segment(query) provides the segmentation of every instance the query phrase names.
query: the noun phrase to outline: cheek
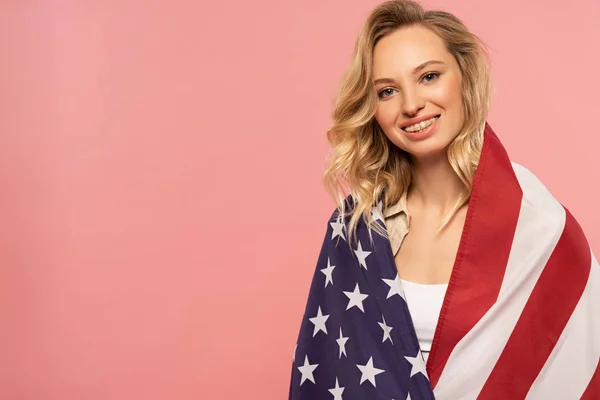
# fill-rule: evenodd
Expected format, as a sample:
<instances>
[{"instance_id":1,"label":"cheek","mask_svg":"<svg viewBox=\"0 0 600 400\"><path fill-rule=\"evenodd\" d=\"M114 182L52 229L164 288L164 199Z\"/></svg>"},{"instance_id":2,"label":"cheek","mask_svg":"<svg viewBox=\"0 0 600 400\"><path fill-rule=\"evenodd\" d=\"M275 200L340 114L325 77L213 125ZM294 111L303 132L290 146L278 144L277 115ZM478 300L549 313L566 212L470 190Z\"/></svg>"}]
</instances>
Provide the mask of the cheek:
<instances>
[{"instance_id":1,"label":"cheek","mask_svg":"<svg viewBox=\"0 0 600 400\"><path fill-rule=\"evenodd\" d=\"M374 116L377 123L383 132L384 135L392 142L397 144L395 138L396 134L395 132L395 128L398 116L399 106L392 104L395 102L388 99L388 101L380 103L376 111Z\"/></svg>"},{"instance_id":2,"label":"cheek","mask_svg":"<svg viewBox=\"0 0 600 400\"><path fill-rule=\"evenodd\" d=\"M378 123L382 128L386 128L391 125L393 125L396 119L397 115L396 115L398 108L392 104L393 102L388 100L384 103L379 104L375 113L375 117Z\"/></svg>"},{"instance_id":3,"label":"cheek","mask_svg":"<svg viewBox=\"0 0 600 400\"><path fill-rule=\"evenodd\" d=\"M458 110L462 110L462 90L461 81L457 79L453 86L451 91L452 97L452 102Z\"/></svg>"},{"instance_id":4,"label":"cheek","mask_svg":"<svg viewBox=\"0 0 600 400\"><path fill-rule=\"evenodd\" d=\"M464 114L462 98L462 82L460 78L455 76L447 80L441 89L439 94L439 98L442 103L448 117L447 126L450 130L458 132L464 123Z\"/></svg>"},{"instance_id":5,"label":"cheek","mask_svg":"<svg viewBox=\"0 0 600 400\"><path fill-rule=\"evenodd\" d=\"M432 95L435 97L435 101L447 111L451 112L455 110L460 110L462 105L461 92L461 81L455 77L448 77L442 84L437 86L435 91Z\"/></svg>"}]
</instances>

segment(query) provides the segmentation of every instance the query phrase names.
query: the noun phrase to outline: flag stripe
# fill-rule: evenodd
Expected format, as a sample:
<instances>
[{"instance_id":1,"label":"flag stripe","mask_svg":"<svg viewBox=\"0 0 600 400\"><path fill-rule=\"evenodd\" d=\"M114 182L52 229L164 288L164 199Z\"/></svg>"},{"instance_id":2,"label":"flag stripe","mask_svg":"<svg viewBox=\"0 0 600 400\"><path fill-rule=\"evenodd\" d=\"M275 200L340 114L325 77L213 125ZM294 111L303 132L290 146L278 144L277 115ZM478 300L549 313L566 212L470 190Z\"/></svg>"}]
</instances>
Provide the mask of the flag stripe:
<instances>
[{"instance_id":1,"label":"flag stripe","mask_svg":"<svg viewBox=\"0 0 600 400\"><path fill-rule=\"evenodd\" d=\"M600 270L597 261L593 259L588 280L584 292L567 325L540 373L537 377L527 395L527 399L560 399L579 398L585 390L597 367L600 347L593 344L600 334L600 325L594 316L600 315ZM582 352L582 348L587 350Z\"/></svg>"},{"instance_id":2,"label":"flag stripe","mask_svg":"<svg viewBox=\"0 0 600 400\"><path fill-rule=\"evenodd\" d=\"M600 399L600 359L593 376L591 380L590 380L589 384L580 400L595 400Z\"/></svg>"},{"instance_id":3,"label":"flag stripe","mask_svg":"<svg viewBox=\"0 0 600 400\"><path fill-rule=\"evenodd\" d=\"M443 371L435 391L436 396L443 399L450 398L475 398L481 390L502 352L537 281L561 236L564 229L565 211L561 204L551 197L547 191L541 190L539 180L529 171L516 164L515 171L523 188L523 198L513 243L500 296L497 301L475 326L455 347ZM478 373L468 376L464 374L465 365ZM542 216L539 211L540 207L546 211Z\"/></svg>"},{"instance_id":4,"label":"flag stripe","mask_svg":"<svg viewBox=\"0 0 600 400\"><path fill-rule=\"evenodd\" d=\"M428 374L433 388L435 388L444 367L456 344L468 333L495 302L501 287L518 218L522 196L522 191L512 168L509 157L491 128L486 123L486 132L479 165L476 175L461 239L445 298L440 313L427 365Z\"/></svg>"},{"instance_id":5,"label":"flag stripe","mask_svg":"<svg viewBox=\"0 0 600 400\"><path fill-rule=\"evenodd\" d=\"M569 211L565 208L566 218L564 231L550 259L546 265L520 317L510 338L480 394L479 399L490 399L498 397L498 393L502 393L505 398L524 398L554 347L582 294L589 276L591 261L591 255L587 241L581 229Z\"/></svg>"},{"instance_id":6,"label":"flag stripe","mask_svg":"<svg viewBox=\"0 0 600 400\"><path fill-rule=\"evenodd\" d=\"M566 214L563 205L555 199L539 179L530 171L518 163L511 163L523 192L523 196L521 204L517 226L508 262L499 295L503 296L517 280L523 279L525 271L534 268L543 269L552 254L564 230ZM535 285L534 281L527 294L528 297ZM537 259L533 263L534 255ZM539 277L537 273L535 280ZM520 312L525 303L523 303Z\"/></svg>"}]
</instances>

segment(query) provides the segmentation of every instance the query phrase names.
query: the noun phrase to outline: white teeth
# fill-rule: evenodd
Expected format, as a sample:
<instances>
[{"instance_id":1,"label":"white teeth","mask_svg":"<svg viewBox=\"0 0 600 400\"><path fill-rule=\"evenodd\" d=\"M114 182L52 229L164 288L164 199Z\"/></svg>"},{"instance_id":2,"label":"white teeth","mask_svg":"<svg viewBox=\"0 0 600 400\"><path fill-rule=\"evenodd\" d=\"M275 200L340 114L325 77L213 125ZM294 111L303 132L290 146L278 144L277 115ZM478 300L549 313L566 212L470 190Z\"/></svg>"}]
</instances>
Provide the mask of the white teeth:
<instances>
[{"instance_id":1,"label":"white teeth","mask_svg":"<svg viewBox=\"0 0 600 400\"><path fill-rule=\"evenodd\" d=\"M434 122L438 118L437 116L432 118L413 125L404 128L405 131L410 132L417 132L422 130L426 128Z\"/></svg>"}]
</instances>

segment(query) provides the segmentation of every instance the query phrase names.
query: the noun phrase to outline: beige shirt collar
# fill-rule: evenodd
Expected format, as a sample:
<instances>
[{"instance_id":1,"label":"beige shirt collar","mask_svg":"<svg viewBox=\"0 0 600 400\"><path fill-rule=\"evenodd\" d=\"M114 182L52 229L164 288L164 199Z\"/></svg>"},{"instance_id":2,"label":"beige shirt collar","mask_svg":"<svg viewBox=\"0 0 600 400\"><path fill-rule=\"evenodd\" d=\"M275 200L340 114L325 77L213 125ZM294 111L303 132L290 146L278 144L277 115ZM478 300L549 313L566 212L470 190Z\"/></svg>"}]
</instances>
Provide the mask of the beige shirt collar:
<instances>
[{"instance_id":1,"label":"beige shirt collar","mask_svg":"<svg viewBox=\"0 0 600 400\"><path fill-rule=\"evenodd\" d=\"M410 218L407 207L407 191L404 191L400 199L394 204L384 210L383 214L387 231L392 249L393 255L396 256L405 237L409 230Z\"/></svg>"},{"instance_id":2,"label":"beige shirt collar","mask_svg":"<svg viewBox=\"0 0 600 400\"><path fill-rule=\"evenodd\" d=\"M394 204L385 209L383 213L385 218L391 217L399 213L403 212L409 217L407 206L407 191L405 190L399 200Z\"/></svg>"}]
</instances>

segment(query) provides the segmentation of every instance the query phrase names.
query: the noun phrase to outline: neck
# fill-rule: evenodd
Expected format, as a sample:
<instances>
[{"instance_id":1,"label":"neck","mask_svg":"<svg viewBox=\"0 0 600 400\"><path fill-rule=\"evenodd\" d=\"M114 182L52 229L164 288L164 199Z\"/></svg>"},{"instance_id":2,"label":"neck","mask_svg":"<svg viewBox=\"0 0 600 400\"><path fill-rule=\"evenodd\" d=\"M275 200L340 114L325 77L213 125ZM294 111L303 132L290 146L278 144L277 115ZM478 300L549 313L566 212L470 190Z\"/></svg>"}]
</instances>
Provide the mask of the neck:
<instances>
[{"instance_id":1,"label":"neck","mask_svg":"<svg viewBox=\"0 0 600 400\"><path fill-rule=\"evenodd\" d=\"M446 156L428 160L413 160L413 174L412 181L408 195L409 201L416 209L428 210L428 214L436 215L441 217L446 215L456 204L459 198L465 191L464 185L452 168Z\"/></svg>"}]
</instances>

